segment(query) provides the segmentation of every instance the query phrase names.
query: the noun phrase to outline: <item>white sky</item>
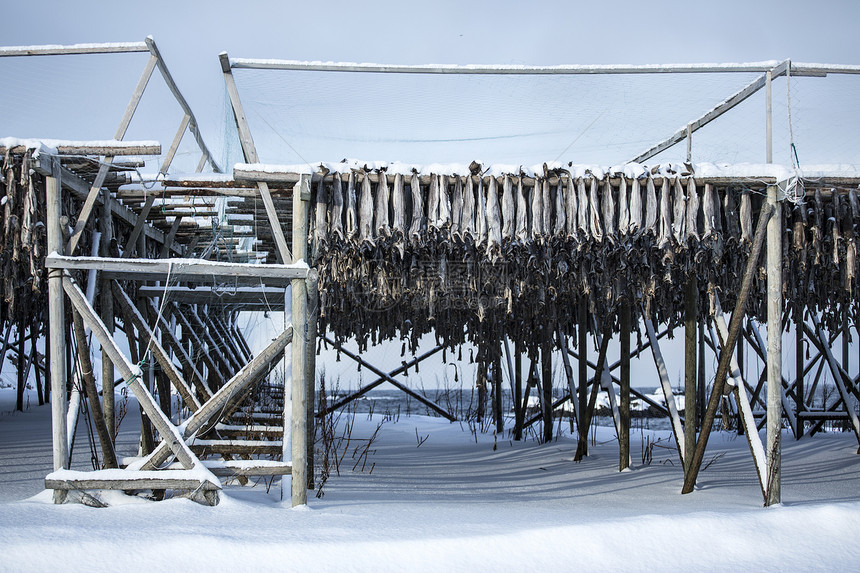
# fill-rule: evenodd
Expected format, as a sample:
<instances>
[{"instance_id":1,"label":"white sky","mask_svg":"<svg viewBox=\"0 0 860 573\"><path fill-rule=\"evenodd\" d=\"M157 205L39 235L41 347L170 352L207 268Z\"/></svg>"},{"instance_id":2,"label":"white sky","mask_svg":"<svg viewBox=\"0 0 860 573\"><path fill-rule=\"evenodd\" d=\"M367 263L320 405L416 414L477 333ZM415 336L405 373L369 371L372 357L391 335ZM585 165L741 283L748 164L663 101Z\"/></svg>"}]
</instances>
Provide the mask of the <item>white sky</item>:
<instances>
[{"instance_id":1,"label":"white sky","mask_svg":"<svg viewBox=\"0 0 860 573\"><path fill-rule=\"evenodd\" d=\"M860 18L860 4L847 1L798 1L756 2L729 0L718 3L671 1L634 2L492 1L375 2L371 1L259 2L103 2L83 1L5 2L1 45L64 44L87 42L139 41L149 34L155 38L172 72L198 118L205 138L217 152L223 141L224 87L216 54L226 50L232 57L349 61L413 64L433 63L520 64L656 63L753 61L790 58L796 61L860 64L860 50L854 29ZM66 76L46 70L57 82L40 76L38 70L6 84L5 90L36 84L63 92ZM166 148L182 114L175 108L165 110L170 128L156 138L145 131L131 132L127 139L160 139ZM53 122L24 133L5 133L1 135L72 138ZM106 66L126 67L132 86L145 60L106 58ZM119 104L119 111L104 111L114 126L131 92L125 84L108 96ZM110 138L114 127L108 127L78 139ZM0 114L0 124L15 125L7 111Z\"/></svg>"}]
</instances>

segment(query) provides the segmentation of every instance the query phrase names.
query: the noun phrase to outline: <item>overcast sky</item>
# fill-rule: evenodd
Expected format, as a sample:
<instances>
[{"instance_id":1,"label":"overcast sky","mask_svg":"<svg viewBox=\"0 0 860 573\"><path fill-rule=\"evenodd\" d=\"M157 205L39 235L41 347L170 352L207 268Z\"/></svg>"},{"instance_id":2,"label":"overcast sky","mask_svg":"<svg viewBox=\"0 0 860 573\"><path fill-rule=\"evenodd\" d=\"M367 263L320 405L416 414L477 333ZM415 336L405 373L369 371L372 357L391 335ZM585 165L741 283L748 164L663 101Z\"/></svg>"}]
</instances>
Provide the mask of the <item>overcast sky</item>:
<instances>
[{"instance_id":1,"label":"overcast sky","mask_svg":"<svg viewBox=\"0 0 860 573\"><path fill-rule=\"evenodd\" d=\"M733 0L718 2L616 2L510 1L478 2L439 0L424 2L321 1L305 2L167 2L159 0L132 3L80 1L5 2L0 45L63 44L90 42L140 41L147 35L153 35L178 83L198 117L206 139L216 148L223 145L224 89L217 56L223 50L235 57L421 64L431 63L526 64L654 63L755 61L790 58L796 61L860 64L860 47L855 36L860 16L860 3L848 1L794 1L760 2ZM67 135L55 122L31 129L39 120L28 121L25 134L17 126L28 106L22 103L15 115L7 109L0 114L0 135L90 139L111 137L113 129L99 126L97 135L77 126L69 129L82 136ZM22 92L27 86L55 87L59 92L73 84L70 71L56 71L38 64L33 72L8 74L4 90ZM118 112L87 94L115 126L145 59L144 55L124 68L129 78L111 94L101 94L118 105ZM166 148L170 135L151 136L140 128L126 138L160 139ZM166 112L172 130L182 116L173 108ZM48 105L31 95L32 108ZM122 67L115 56L104 65ZM76 86L75 93L87 93L87 87Z\"/></svg>"}]
</instances>

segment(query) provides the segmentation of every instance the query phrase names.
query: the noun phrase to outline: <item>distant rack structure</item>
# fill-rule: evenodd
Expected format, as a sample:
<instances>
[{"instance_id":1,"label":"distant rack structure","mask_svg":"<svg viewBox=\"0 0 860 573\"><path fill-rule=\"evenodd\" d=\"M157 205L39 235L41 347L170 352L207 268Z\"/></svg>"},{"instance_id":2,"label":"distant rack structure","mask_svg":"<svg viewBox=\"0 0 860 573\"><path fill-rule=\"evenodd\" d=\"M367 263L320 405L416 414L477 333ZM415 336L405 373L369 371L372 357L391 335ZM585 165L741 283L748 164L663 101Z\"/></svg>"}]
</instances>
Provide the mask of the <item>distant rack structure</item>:
<instances>
[{"instance_id":1,"label":"distant rack structure","mask_svg":"<svg viewBox=\"0 0 860 573\"><path fill-rule=\"evenodd\" d=\"M579 438L577 460L587 455L588 433L598 391L608 392L619 439L619 468L630 466L630 357L650 351L667 401L651 404L669 415L687 492L693 489L716 415L736 419L748 438L765 504L780 501L778 432L786 422L798 439L837 419L860 439L858 379L848 374L848 332L858 327L857 243L859 173L849 169L804 167L803 172L772 165L644 165L659 152L691 138L695 131L763 88L768 96L775 76L860 73L860 67L772 62L749 64L656 66L390 66L233 59L219 55L245 161L226 176L214 162L180 93L176 95L186 114L170 150L190 128L201 144L200 174L176 175L164 160L155 189L129 175L125 155L160 155L158 143L121 141L135 108L131 104L113 143L5 141L5 326L17 325L19 373L26 372L28 360L48 380L53 411L55 471L45 481L61 501L68 491L126 490L185 491L202 502L215 503L223 479L292 474L292 504L304 504L313 476L314 409L317 341L324 340L378 376L334 408L384 383L391 383L451 420L454 416L397 378L429 356L468 344L477 349L479 403L490 397L497 431L505 431L500 399L504 370L510 381L515 407L513 437L519 439L528 424L542 423L544 440L552 439L554 409L571 402ZM443 170L384 163L344 162L301 167L261 164L231 70L247 67L345 72L539 74L761 72L761 77L617 169L558 162L512 170L472 162ZM112 461L115 406L96 392L87 337L90 330L103 350L101 380L118 380L136 394L144 413L142 457ZM84 395L98 430L103 466L124 465L125 469L70 472L68 420L73 420ZM236 325L240 310L284 311L289 305L291 324L255 357ZM685 329L686 410L677 410L659 340L674 328ZM65 47L0 48L0 56L148 49L152 55L144 75L167 70L151 38L142 44ZM361 356L368 342L399 339L421 354L388 373ZM832 376L840 397L824 411L810 402L825 368ZM782 332L787 328L797 339L795 380L782 376ZM553 353L560 349L568 394L552 401ZM290 345L291 387L276 384L268 375ZM25 331L38 338L47 326L49 356L25 355ZM719 359L710 396L706 393L705 347ZM755 381L738 356L749 351L767 370ZM541 414L527 420L525 404L533 387L540 396ZM439 344L431 349L416 348L419 335L433 332ZM617 336L621 359L610 364L606 350ZM358 354L342 346L355 337ZM767 423L767 444L757 433ZM841 339L841 358L830 346ZM590 339L600 350L589 358ZM766 342L757 326L767 323Z\"/></svg>"}]
</instances>

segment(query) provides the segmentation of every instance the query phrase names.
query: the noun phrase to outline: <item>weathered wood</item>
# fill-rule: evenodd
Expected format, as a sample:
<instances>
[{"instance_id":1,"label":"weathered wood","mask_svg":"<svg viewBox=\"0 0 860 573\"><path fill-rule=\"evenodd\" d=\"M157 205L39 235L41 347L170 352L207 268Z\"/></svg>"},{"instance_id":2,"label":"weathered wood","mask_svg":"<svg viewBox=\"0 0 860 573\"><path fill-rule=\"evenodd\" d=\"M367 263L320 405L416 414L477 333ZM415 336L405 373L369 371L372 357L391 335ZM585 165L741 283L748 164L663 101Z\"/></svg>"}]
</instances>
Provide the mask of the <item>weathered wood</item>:
<instances>
[{"instance_id":1,"label":"weathered wood","mask_svg":"<svg viewBox=\"0 0 860 573\"><path fill-rule=\"evenodd\" d=\"M86 270L95 268L114 278L145 280L165 280L168 275L174 280L191 280L209 277L245 279L258 284L262 280L268 283L282 283L290 280L307 278L308 266L303 264L277 265L252 265L194 259L117 259L97 257L71 257L52 254L46 256L46 267L53 269Z\"/></svg>"},{"instance_id":2,"label":"weathered wood","mask_svg":"<svg viewBox=\"0 0 860 573\"><path fill-rule=\"evenodd\" d=\"M103 54L137 52L145 52L149 50L144 42L123 42L121 43L93 43L69 45L48 45L14 46L0 47L0 57L21 56L62 55L83 54Z\"/></svg>"},{"instance_id":3,"label":"weathered wood","mask_svg":"<svg viewBox=\"0 0 860 573\"><path fill-rule=\"evenodd\" d=\"M147 196L144 204L138 216L138 220L129 236L122 253L122 258L130 258L134 252L139 238L155 199L155 195L152 194ZM140 258L144 258L145 253L140 253Z\"/></svg>"},{"instance_id":4,"label":"weathered wood","mask_svg":"<svg viewBox=\"0 0 860 573\"><path fill-rule=\"evenodd\" d=\"M696 438L697 362L697 349L696 338L698 327L697 313L698 305L698 287L696 275L692 274L687 277L685 288L685 419L684 428L685 452L692 452L695 447ZM692 456L685 456L685 473L689 471L689 464Z\"/></svg>"},{"instance_id":5,"label":"weathered wood","mask_svg":"<svg viewBox=\"0 0 860 573\"><path fill-rule=\"evenodd\" d=\"M632 327L631 322L631 306L629 301L623 300L620 309L620 393L620 425L618 437L619 441L619 472L630 468L630 370L630 335Z\"/></svg>"},{"instance_id":6,"label":"weathered wood","mask_svg":"<svg viewBox=\"0 0 860 573\"><path fill-rule=\"evenodd\" d=\"M581 301L578 306L578 337L577 350L579 354L578 359L578 399L579 405L578 412L579 416L578 423L578 431L579 435L578 452L581 451L582 455L587 455L587 439L583 439L583 435L587 434L587 427L583 427L585 420L588 403L587 391L588 391L587 330L588 309L586 301Z\"/></svg>"},{"instance_id":7,"label":"weathered wood","mask_svg":"<svg viewBox=\"0 0 860 573\"><path fill-rule=\"evenodd\" d=\"M118 464L113 442L113 437L106 425L96 386L90 355L90 349L85 336L83 321L79 313L73 310L72 314L78 357L80 364L80 373L84 388L87 397L93 424L95 425L102 452L104 468L117 468Z\"/></svg>"},{"instance_id":8,"label":"weathered wood","mask_svg":"<svg viewBox=\"0 0 860 573\"><path fill-rule=\"evenodd\" d=\"M173 452L186 469L192 468L197 460L188 448L177 429L160 409L150 393L141 381L142 372L139 366L132 365L118 347L96 313L89 305L79 287L70 277L66 276L63 280L63 286L66 293L73 305L102 346L108 350L111 360L119 370L130 389L138 399L140 405L161 435L163 444Z\"/></svg>"},{"instance_id":9,"label":"weathered wood","mask_svg":"<svg viewBox=\"0 0 860 573\"><path fill-rule=\"evenodd\" d=\"M292 281L292 323L293 331L292 354L291 426L292 472L293 477L291 494L292 506L305 505L307 501L308 470L307 417L307 347L308 342L307 329L308 312L307 305L307 284L305 280L297 279ZM293 230L292 237L293 251L299 260L307 260L308 238L308 205L310 197L309 178L303 177L293 188ZM287 458L287 452L283 451L283 459Z\"/></svg>"},{"instance_id":10,"label":"weathered wood","mask_svg":"<svg viewBox=\"0 0 860 573\"><path fill-rule=\"evenodd\" d=\"M214 376L218 382L218 387L222 387L226 379L205 347L205 343L184 313L176 303L168 303L168 307L169 315L178 319L183 331L183 334L189 338L196 353L203 361L205 366L209 371L209 376ZM211 394L214 390L206 384L206 379L202 378L206 390ZM192 316L196 317L196 313L190 312Z\"/></svg>"},{"instance_id":11,"label":"weathered wood","mask_svg":"<svg viewBox=\"0 0 860 573\"><path fill-rule=\"evenodd\" d=\"M552 441L553 433L552 384L552 343L550 338L542 344L541 350L541 391L540 400L542 413L543 427L543 432L542 443L548 443Z\"/></svg>"},{"instance_id":12,"label":"weathered wood","mask_svg":"<svg viewBox=\"0 0 860 573\"><path fill-rule=\"evenodd\" d=\"M162 345L155 333L149 326L131 300L118 283L114 282L112 286L115 299L119 304L125 316L129 318L142 336L148 339L147 345L160 365L164 373L180 395L188 408L193 412L198 410L201 406L195 395L174 364L167 351Z\"/></svg>"},{"instance_id":13,"label":"weathered wood","mask_svg":"<svg viewBox=\"0 0 860 573\"><path fill-rule=\"evenodd\" d=\"M599 348L597 365L592 384L592 390L587 405L583 410L583 417L580 428L576 453L574 457L574 461L579 462L587 453L587 440L589 428L596 401L604 366L606 363L606 354L611 333L611 328L607 322ZM581 380L580 392L583 396L586 389ZM584 343L582 348L584 351Z\"/></svg>"},{"instance_id":14,"label":"weathered wood","mask_svg":"<svg viewBox=\"0 0 860 573\"><path fill-rule=\"evenodd\" d=\"M758 480L764 500L767 501L768 459L758 433L749 398L747 394L745 380L739 364L739 357L734 356L728 347L723 347L723 351L732 354L728 373L734 387L735 396L738 407L738 414L739 422L743 427L754 463ZM714 321L720 339L724 341L728 339L728 330L718 294L714 293L714 306L715 310Z\"/></svg>"},{"instance_id":15,"label":"weathered wood","mask_svg":"<svg viewBox=\"0 0 860 573\"><path fill-rule=\"evenodd\" d=\"M673 394L667 368L655 335L653 324L649 319L645 318L643 313L643 321L651 346L652 354L658 374L663 392L666 402L666 407L669 413L673 434L682 467L685 467L684 461L685 459L685 439L682 425Z\"/></svg>"},{"instance_id":16,"label":"weathered wood","mask_svg":"<svg viewBox=\"0 0 860 573\"><path fill-rule=\"evenodd\" d=\"M65 316L62 280L62 271L48 272L49 333L49 364L52 434L53 469L57 470L68 467L69 445L67 439L66 413L67 403L65 369ZM63 245L60 218L62 214L61 191L61 183L57 176L46 176L46 204L47 248L49 252L63 253ZM54 492L54 503L62 503L65 499L65 495Z\"/></svg>"},{"instance_id":17,"label":"weathered wood","mask_svg":"<svg viewBox=\"0 0 860 573\"><path fill-rule=\"evenodd\" d=\"M224 407L230 399L255 381L259 375L283 350L292 340L292 327L288 327L261 352L256 356L237 373L194 413L184 423L184 435L189 438L214 419L216 424L220 420ZM156 468L164 462L170 456L170 450L163 442L148 456L141 463L139 469L147 470Z\"/></svg>"},{"instance_id":18,"label":"weathered wood","mask_svg":"<svg viewBox=\"0 0 860 573\"><path fill-rule=\"evenodd\" d=\"M207 440L195 439L190 444L190 449L199 456L203 456L215 454L250 455L268 455L275 456L282 452L283 445L281 440L260 441L258 440Z\"/></svg>"},{"instance_id":19,"label":"weathered wood","mask_svg":"<svg viewBox=\"0 0 860 573\"><path fill-rule=\"evenodd\" d=\"M689 493L693 490L701 465L707 445L717 409L721 400L732 351L724 350L721 354L710 398L691 463L689 471L685 477L682 493ZM743 276L741 288L736 301L735 311L732 316L728 333L723 349L733 348L736 343L755 271L758 265L758 260L761 254L768 221L773 213L772 208L766 203L760 212L752 247Z\"/></svg>"}]
</instances>

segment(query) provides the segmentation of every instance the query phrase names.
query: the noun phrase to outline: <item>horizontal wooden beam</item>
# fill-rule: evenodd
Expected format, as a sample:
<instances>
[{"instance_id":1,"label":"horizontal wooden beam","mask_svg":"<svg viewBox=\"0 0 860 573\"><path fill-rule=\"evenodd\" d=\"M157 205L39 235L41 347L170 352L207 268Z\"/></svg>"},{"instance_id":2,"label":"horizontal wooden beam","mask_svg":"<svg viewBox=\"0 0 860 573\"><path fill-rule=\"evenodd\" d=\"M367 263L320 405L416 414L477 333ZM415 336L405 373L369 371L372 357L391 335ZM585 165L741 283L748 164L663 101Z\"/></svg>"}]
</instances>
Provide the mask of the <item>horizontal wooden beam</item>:
<instances>
[{"instance_id":1,"label":"horizontal wooden beam","mask_svg":"<svg viewBox=\"0 0 860 573\"><path fill-rule=\"evenodd\" d=\"M757 72L762 73L775 67L780 61L716 64L710 63L694 64L604 65L565 65L543 66L507 65L486 66L482 65L395 65L367 63L313 62L289 60L229 58L229 67L235 69L262 69L306 71L361 72L386 73L492 75L583 75L606 74L651 74L674 73L722 73L737 72L744 73Z\"/></svg>"},{"instance_id":2,"label":"horizontal wooden beam","mask_svg":"<svg viewBox=\"0 0 860 573\"><path fill-rule=\"evenodd\" d=\"M135 156L139 155L152 156L161 155L161 146L158 142L144 141L124 141L112 140L108 142L71 142L47 140L22 140L21 144L16 144L9 147L0 146L0 153L6 154L7 149L14 153L23 153L29 149L33 149L41 145L57 149L58 155L107 156Z\"/></svg>"},{"instance_id":3,"label":"horizontal wooden beam","mask_svg":"<svg viewBox=\"0 0 860 573\"><path fill-rule=\"evenodd\" d=\"M150 49L145 42L125 42L121 43L89 43L70 45L46 45L12 46L0 47L0 57L21 56L58 55L127 53L146 52Z\"/></svg>"},{"instance_id":4,"label":"horizontal wooden beam","mask_svg":"<svg viewBox=\"0 0 860 573\"><path fill-rule=\"evenodd\" d=\"M105 277L118 278L128 280L164 280L168 277L177 280L187 280L204 278L213 279L250 279L267 282L280 282L307 278L310 270L306 264L302 263L286 265L276 264L269 265L241 264L193 259L119 259L103 257L70 257L51 253L46 258L45 267L73 270L88 270L95 269L103 272Z\"/></svg>"}]
</instances>

